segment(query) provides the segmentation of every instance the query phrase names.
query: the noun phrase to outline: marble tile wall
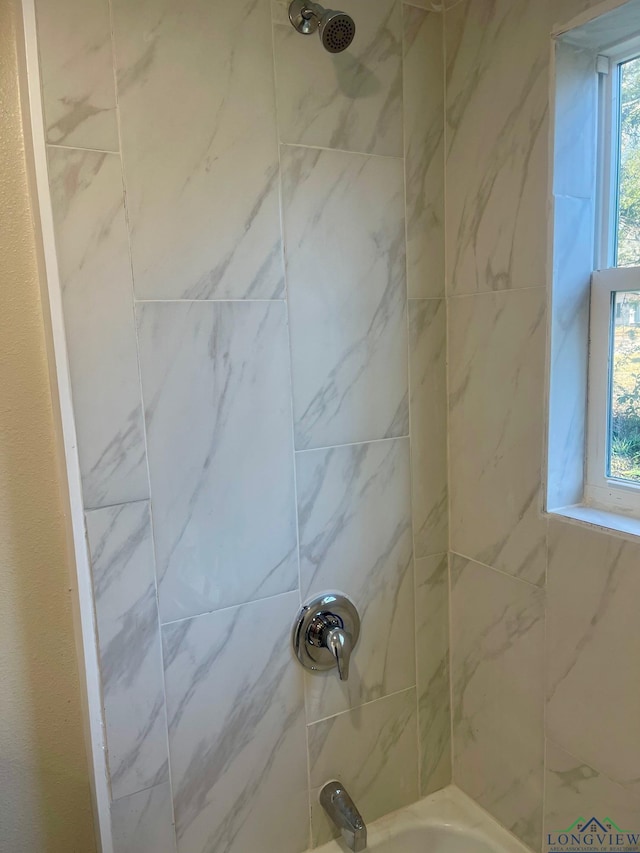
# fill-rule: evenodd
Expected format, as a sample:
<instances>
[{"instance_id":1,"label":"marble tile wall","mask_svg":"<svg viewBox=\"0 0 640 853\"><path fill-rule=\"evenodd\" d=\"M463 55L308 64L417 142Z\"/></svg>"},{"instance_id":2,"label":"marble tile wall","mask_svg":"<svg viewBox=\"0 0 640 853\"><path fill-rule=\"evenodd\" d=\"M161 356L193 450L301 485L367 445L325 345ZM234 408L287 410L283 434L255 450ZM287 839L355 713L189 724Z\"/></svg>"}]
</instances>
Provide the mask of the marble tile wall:
<instances>
[{"instance_id":1,"label":"marble tile wall","mask_svg":"<svg viewBox=\"0 0 640 853\"><path fill-rule=\"evenodd\" d=\"M61 18L48 0L38 0L45 118L102 668L116 852L243 853L260 837L263 850L296 852L332 834L316 799L319 786L340 775L369 820L445 785L452 779L535 851L543 845L543 830L569 823L576 811L603 810L630 824L640 808L637 679L627 677L626 665L640 650L635 620L637 544L543 516L548 242L550 30L596 4L594 0L462 0L442 17L426 1L344 0L360 29L352 50L333 58L289 28L284 0L226 4L219 0L96 0L67 4ZM287 647L290 622L302 599L333 585L356 598L364 621L349 683L307 675L291 661ZM559 184L558 221L577 240L592 214L581 187ZM553 352L572 347L569 333Z\"/></svg>"},{"instance_id":2,"label":"marble tile wall","mask_svg":"<svg viewBox=\"0 0 640 853\"><path fill-rule=\"evenodd\" d=\"M344 0L358 27L351 50L334 56L289 27L284 0L64 0L36 0L46 137L93 581L112 803L113 853L244 853L259 846L264 853L297 853L333 834L317 804L318 789L332 776L341 776L369 821L450 782L448 640L444 188L444 112L443 17L422 0ZM363 621L349 682L306 675L290 654L290 627L302 600L332 586L354 597Z\"/></svg>"},{"instance_id":3,"label":"marble tile wall","mask_svg":"<svg viewBox=\"0 0 640 853\"><path fill-rule=\"evenodd\" d=\"M579 815L596 812L634 829L640 813L638 716L640 712L637 678L628 677L638 654L638 629L631 610L637 598L639 546L611 534L543 515L546 333L548 296L549 74L552 28L597 5L596 0L466 0L445 14L446 92L446 240L448 313L451 656L454 781L534 850L546 849L543 832L569 826ZM558 183L560 262L565 262L580 240L589 240L590 202L584 188ZM562 119L575 124L571 156L585 156L575 92ZM568 357L575 349L573 329L583 315L565 323L566 337L554 341L554 358ZM562 418L581 402L579 386L558 403ZM565 469L559 491L570 494L579 474ZM564 463L561 447L550 461L558 471Z\"/></svg>"}]
</instances>

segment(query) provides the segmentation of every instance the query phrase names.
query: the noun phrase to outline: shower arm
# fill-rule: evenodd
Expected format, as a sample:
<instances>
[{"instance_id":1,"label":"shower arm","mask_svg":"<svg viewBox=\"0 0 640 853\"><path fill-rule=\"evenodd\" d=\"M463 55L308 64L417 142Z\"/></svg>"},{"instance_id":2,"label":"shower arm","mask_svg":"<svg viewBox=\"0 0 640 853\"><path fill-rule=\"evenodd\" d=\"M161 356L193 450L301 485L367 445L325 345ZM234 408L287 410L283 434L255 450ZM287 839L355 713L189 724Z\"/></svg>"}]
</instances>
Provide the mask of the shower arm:
<instances>
[{"instance_id":1,"label":"shower arm","mask_svg":"<svg viewBox=\"0 0 640 853\"><path fill-rule=\"evenodd\" d=\"M293 12L293 18L290 11L290 19L297 30L303 34L311 34L318 30L324 9L312 0L297 0L292 6Z\"/></svg>"},{"instance_id":2,"label":"shower arm","mask_svg":"<svg viewBox=\"0 0 640 853\"><path fill-rule=\"evenodd\" d=\"M304 7L301 12L302 16L307 20L310 20L314 16L319 22L322 17L324 10L323 8L318 6L313 0L306 0Z\"/></svg>"}]
</instances>

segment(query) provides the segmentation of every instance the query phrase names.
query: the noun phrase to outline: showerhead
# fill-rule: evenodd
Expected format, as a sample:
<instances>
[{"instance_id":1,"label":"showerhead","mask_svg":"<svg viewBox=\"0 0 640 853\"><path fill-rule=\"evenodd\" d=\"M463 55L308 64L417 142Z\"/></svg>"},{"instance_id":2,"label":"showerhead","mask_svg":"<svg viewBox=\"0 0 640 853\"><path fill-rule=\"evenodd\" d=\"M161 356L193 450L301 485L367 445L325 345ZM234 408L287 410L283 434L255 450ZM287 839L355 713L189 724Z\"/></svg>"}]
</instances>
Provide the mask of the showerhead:
<instances>
[{"instance_id":1,"label":"showerhead","mask_svg":"<svg viewBox=\"0 0 640 853\"><path fill-rule=\"evenodd\" d=\"M338 53L344 51L351 43L355 35L355 24L352 18L343 12L327 10L321 20L319 27L319 33L321 41L325 49L331 53Z\"/></svg>"},{"instance_id":2,"label":"showerhead","mask_svg":"<svg viewBox=\"0 0 640 853\"><path fill-rule=\"evenodd\" d=\"M344 12L325 9L318 4L309 0L292 0L289 9L289 17L293 26L298 32L306 35L318 31L323 46L328 52L337 53L344 51L351 43L355 35L355 24L352 18Z\"/></svg>"}]
</instances>

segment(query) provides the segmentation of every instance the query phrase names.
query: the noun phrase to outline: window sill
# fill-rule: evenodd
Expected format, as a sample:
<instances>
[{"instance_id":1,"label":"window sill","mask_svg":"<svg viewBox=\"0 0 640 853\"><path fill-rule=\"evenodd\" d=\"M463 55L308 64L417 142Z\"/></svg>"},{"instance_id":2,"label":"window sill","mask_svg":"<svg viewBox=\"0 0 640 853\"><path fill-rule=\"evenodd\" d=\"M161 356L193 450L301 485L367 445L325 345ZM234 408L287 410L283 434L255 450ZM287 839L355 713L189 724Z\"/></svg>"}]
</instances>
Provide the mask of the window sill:
<instances>
[{"instance_id":1,"label":"window sill","mask_svg":"<svg viewBox=\"0 0 640 853\"><path fill-rule=\"evenodd\" d=\"M604 531L613 531L636 538L640 537L640 519L607 510L585 505L573 505L547 511L550 516L558 516L574 520L590 526L599 528Z\"/></svg>"}]
</instances>

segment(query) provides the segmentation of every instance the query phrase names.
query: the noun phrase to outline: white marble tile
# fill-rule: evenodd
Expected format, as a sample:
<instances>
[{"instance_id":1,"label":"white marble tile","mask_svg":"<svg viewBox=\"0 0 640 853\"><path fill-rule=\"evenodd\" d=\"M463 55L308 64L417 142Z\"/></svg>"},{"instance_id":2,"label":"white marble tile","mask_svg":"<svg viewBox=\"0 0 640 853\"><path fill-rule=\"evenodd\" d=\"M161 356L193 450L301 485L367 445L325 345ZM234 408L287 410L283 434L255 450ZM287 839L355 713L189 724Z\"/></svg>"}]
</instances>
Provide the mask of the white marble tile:
<instances>
[{"instance_id":1,"label":"white marble tile","mask_svg":"<svg viewBox=\"0 0 640 853\"><path fill-rule=\"evenodd\" d=\"M570 196L576 198L593 198L596 192L597 137L596 130L598 118L598 77L593 72L596 59L593 51L582 50L559 40L556 45L555 56L554 160L553 189L555 196Z\"/></svg>"},{"instance_id":2,"label":"white marble tile","mask_svg":"<svg viewBox=\"0 0 640 853\"><path fill-rule=\"evenodd\" d=\"M540 286L546 282L548 119L548 68L550 52L548 5L525 0L497 0L491 4L467 0L446 13L447 99L447 189L446 222L448 289L455 294Z\"/></svg>"},{"instance_id":3,"label":"white marble tile","mask_svg":"<svg viewBox=\"0 0 640 853\"><path fill-rule=\"evenodd\" d=\"M542 829L544 680L544 592L535 586L454 555L451 564L452 623L453 763L454 781L465 791L524 842L535 849L539 849Z\"/></svg>"},{"instance_id":4,"label":"white marble tile","mask_svg":"<svg viewBox=\"0 0 640 853\"><path fill-rule=\"evenodd\" d=\"M551 522L548 571L547 734L555 743L577 756L614 782L625 785L640 795L640 740L637 735L640 716L640 682L633 674L633 664L640 656L640 629L637 618L637 603L640 598L640 545L607 534L562 522Z\"/></svg>"},{"instance_id":5,"label":"white marble tile","mask_svg":"<svg viewBox=\"0 0 640 853\"><path fill-rule=\"evenodd\" d=\"M35 0L46 139L49 143L113 151L118 151L118 136L110 18L108 0L66 0L62 3L55 0Z\"/></svg>"},{"instance_id":6,"label":"white marble tile","mask_svg":"<svg viewBox=\"0 0 640 853\"><path fill-rule=\"evenodd\" d=\"M236 853L258 850L268 853L298 853L308 845L307 765L302 677L302 671L290 652L290 628L300 602L296 592L163 626L163 636L173 790L179 853L211 853L218 850Z\"/></svg>"},{"instance_id":7,"label":"white marble tile","mask_svg":"<svg viewBox=\"0 0 640 853\"><path fill-rule=\"evenodd\" d=\"M406 287L402 160L286 146L282 150L284 224L291 332L296 448L303 449L405 435L408 431Z\"/></svg>"},{"instance_id":8,"label":"white marble tile","mask_svg":"<svg viewBox=\"0 0 640 853\"><path fill-rule=\"evenodd\" d=\"M317 35L306 37L297 33L289 23L274 25L274 46L275 52L279 134L281 142L387 155L402 156L402 25L400 4L394 0L378 0L373 4L367 0L343 0L340 9L352 17L356 25L356 34L351 46L339 55L325 52Z\"/></svg>"},{"instance_id":9,"label":"white marble tile","mask_svg":"<svg viewBox=\"0 0 640 853\"><path fill-rule=\"evenodd\" d=\"M102 691L112 798L117 799L164 782L168 777L167 732L152 537L148 502L139 502L95 510L86 514L86 526L91 562L98 640Z\"/></svg>"},{"instance_id":10,"label":"white marble tile","mask_svg":"<svg viewBox=\"0 0 640 853\"><path fill-rule=\"evenodd\" d=\"M51 148L49 152L49 169L57 252L61 281L74 407L85 507L95 508L149 497L134 320L130 259L126 229L120 159L117 155Z\"/></svg>"},{"instance_id":11,"label":"white marble tile","mask_svg":"<svg viewBox=\"0 0 640 853\"><path fill-rule=\"evenodd\" d=\"M553 283L548 443L547 506L552 509L578 503L582 500L584 481L584 451L586 430L587 378L591 273L593 268L595 228L595 183L597 103L597 78L592 72L595 61L594 54L560 42L556 48L556 73L554 198Z\"/></svg>"},{"instance_id":12,"label":"white marble tile","mask_svg":"<svg viewBox=\"0 0 640 853\"><path fill-rule=\"evenodd\" d=\"M111 818L114 853L176 853L176 846L171 796L171 790L168 782L132 795L119 800L111 805Z\"/></svg>"},{"instance_id":13,"label":"white marble tile","mask_svg":"<svg viewBox=\"0 0 640 853\"><path fill-rule=\"evenodd\" d=\"M631 33L636 33L640 25L640 4L635 0L606 0L564 0L559 5L564 14L561 23L567 21L568 14L576 15L584 11L588 12L593 6L597 6L591 14L584 16L579 27L571 30L569 36L577 45L598 50L628 40Z\"/></svg>"},{"instance_id":14,"label":"white marble tile","mask_svg":"<svg viewBox=\"0 0 640 853\"><path fill-rule=\"evenodd\" d=\"M593 203L591 199L557 196L554 200L554 287L552 304L551 353L548 438L547 508L553 509L582 502L584 483L584 454L586 431L590 298L595 228Z\"/></svg>"},{"instance_id":15,"label":"white marble tile","mask_svg":"<svg viewBox=\"0 0 640 853\"><path fill-rule=\"evenodd\" d=\"M361 619L361 635L354 652L348 682L340 682L335 670L305 674L307 721L311 722L411 686L415 685L412 548L411 535L409 451L408 438L296 454L297 474L301 591L303 599L332 588L345 593L356 603Z\"/></svg>"},{"instance_id":16,"label":"white marble tile","mask_svg":"<svg viewBox=\"0 0 640 853\"><path fill-rule=\"evenodd\" d=\"M314 845L323 843L336 834L318 801L319 791L326 782L337 779L344 783L366 823L418 800L418 768L416 730L416 689L409 689L308 726L311 795L312 837Z\"/></svg>"},{"instance_id":17,"label":"white marble tile","mask_svg":"<svg viewBox=\"0 0 640 853\"><path fill-rule=\"evenodd\" d=\"M171 0L136 2L113 0L122 138L136 294L141 298L272 298L284 295L278 189L278 160L269 0Z\"/></svg>"},{"instance_id":18,"label":"white marble tile","mask_svg":"<svg viewBox=\"0 0 640 853\"><path fill-rule=\"evenodd\" d=\"M452 778L449 661L449 586L447 553L419 559L415 561L416 612L416 645L420 762L420 787L422 797L450 784Z\"/></svg>"},{"instance_id":19,"label":"white marble tile","mask_svg":"<svg viewBox=\"0 0 640 853\"><path fill-rule=\"evenodd\" d=\"M556 842L558 834L572 826L580 816L587 820L594 816L603 823L608 816L621 830L640 834L640 790L632 791L612 781L587 764L566 752L548 740L546 748L545 821L544 834L544 843L550 846Z\"/></svg>"},{"instance_id":20,"label":"white marble tile","mask_svg":"<svg viewBox=\"0 0 640 853\"><path fill-rule=\"evenodd\" d=\"M153 507L161 621L166 622L295 589L298 581L289 361L286 308L283 302L239 302L141 303L138 308L140 351Z\"/></svg>"},{"instance_id":21,"label":"white marble tile","mask_svg":"<svg viewBox=\"0 0 640 853\"><path fill-rule=\"evenodd\" d=\"M445 287L444 252L444 115L443 15L405 4L403 8L403 55L404 133L407 236L407 269L408 293L410 297L434 297L443 295Z\"/></svg>"},{"instance_id":22,"label":"white marble tile","mask_svg":"<svg viewBox=\"0 0 640 853\"><path fill-rule=\"evenodd\" d=\"M446 306L444 300L409 300L410 394L413 530L416 558L448 550L447 424L446 331Z\"/></svg>"},{"instance_id":23,"label":"white marble tile","mask_svg":"<svg viewBox=\"0 0 640 853\"><path fill-rule=\"evenodd\" d=\"M451 299L449 309L449 400L450 518L452 550L534 583L543 583L546 564L546 523L541 517L541 481L546 333L545 324L546 293L543 288Z\"/></svg>"}]
</instances>

